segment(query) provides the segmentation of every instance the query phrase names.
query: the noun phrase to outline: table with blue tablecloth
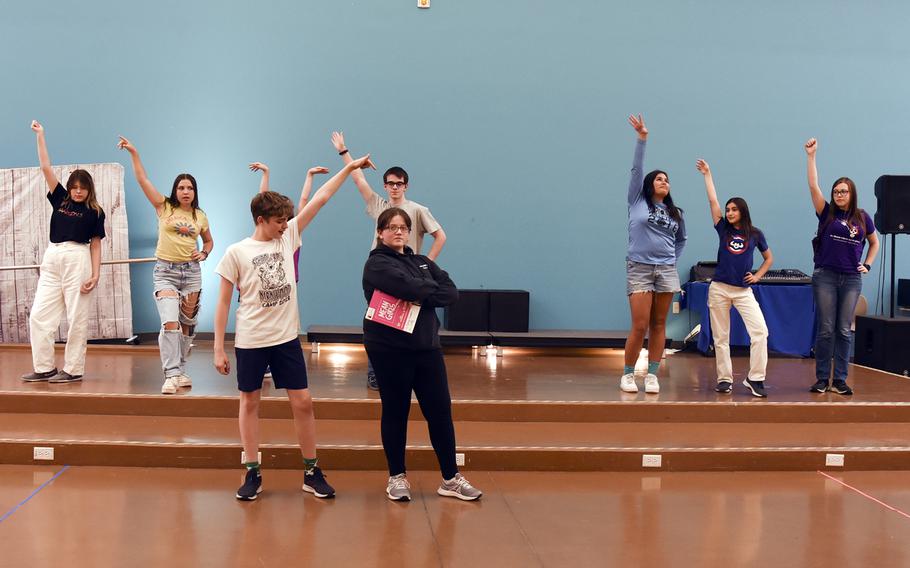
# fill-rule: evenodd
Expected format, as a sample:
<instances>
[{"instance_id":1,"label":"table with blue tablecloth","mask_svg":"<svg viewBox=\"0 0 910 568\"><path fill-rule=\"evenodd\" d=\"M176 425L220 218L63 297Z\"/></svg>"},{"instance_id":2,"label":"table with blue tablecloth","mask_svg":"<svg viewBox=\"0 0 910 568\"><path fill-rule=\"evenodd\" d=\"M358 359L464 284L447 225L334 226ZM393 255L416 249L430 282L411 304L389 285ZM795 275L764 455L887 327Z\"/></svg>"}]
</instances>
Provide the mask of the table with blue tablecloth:
<instances>
[{"instance_id":1,"label":"table with blue tablecloth","mask_svg":"<svg viewBox=\"0 0 910 568\"><path fill-rule=\"evenodd\" d=\"M759 285L752 286L756 299L762 311L769 330L768 347L770 351L796 356L809 357L815 341L815 306L811 285ZM714 342L711 331L709 311L707 305L709 282L688 282L683 287L681 307L701 315L701 330L698 336L697 347L702 353L707 353ZM731 308L730 346L748 346L750 342L744 323L736 310Z\"/></svg>"}]
</instances>

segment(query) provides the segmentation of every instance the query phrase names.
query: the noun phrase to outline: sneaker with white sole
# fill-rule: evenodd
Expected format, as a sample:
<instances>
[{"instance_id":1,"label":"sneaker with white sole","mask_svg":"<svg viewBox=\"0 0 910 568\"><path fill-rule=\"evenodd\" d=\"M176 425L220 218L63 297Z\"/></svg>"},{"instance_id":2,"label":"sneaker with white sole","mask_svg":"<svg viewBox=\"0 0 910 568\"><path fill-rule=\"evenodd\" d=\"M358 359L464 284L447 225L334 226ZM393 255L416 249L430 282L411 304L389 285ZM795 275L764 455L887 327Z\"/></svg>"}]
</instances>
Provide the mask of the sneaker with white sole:
<instances>
[{"instance_id":1,"label":"sneaker with white sole","mask_svg":"<svg viewBox=\"0 0 910 568\"><path fill-rule=\"evenodd\" d=\"M649 373L645 376L644 385L645 383L645 392L651 394L655 394L659 393L660 389L658 378L656 375Z\"/></svg>"},{"instance_id":2,"label":"sneaker with white sole","mask_svg":"<svg viewBox=\"0 0 910 568\"><path fill-rule=\"evenodd\" d=\"M628 373L623 375L622 376L620 382L620 388L623 392L632 393L637 393L639 389L635 381L635 377L634 373Z\"/></svg>"},{"instance_id":3,"label":"sneaker with white sole","mask_svg":"<svg viewBox=\"0 0 910 568\"><path fill-rule=\"evenodd\" d=\"M184 388L188 388L192 387L192 382L191 377L183 373L176 377L178 387Z\"/></svg>"},{"instance_id":4,"label":"sneaker with white sole","mask_svg":"<svg viewBox=\"0 0 910 568\"><path fill-rule=\"evenodd\" d=\"M262 491L262 482L261 473L259 468L253 468L248 470L245 476L244 484L239 488L236 494L236 499L244 501L250 501L255 500Z\"/></svg>"},{"instance_id":5,"label":"sneaker with white sole","mask_svg":"<svg viewBox=\"0 0 910 568\"><path fill-rule=\"evenodd\" d=\"M323 499L335 497L335 491L333 487L327 483L322 470L317 466L305 472L304 479L303 490L313 494L318 498Z\"/></svg>"},{"instance_id":6,"label":"sneaker with white sole","mask_svg":"<svg viewBox=\"0 0 910 568\"><path fill-rule=\"evenodd\" d=\"M462 500L469 501L477 500L482 496L482 492L478 489L472 486L462 474L456 473L455 477L449 480L444 480L436 492L440 495L457 498Z\"/></svg>"},{"instance_id":7,"label":"sneaker with white sole","mask_svg":"<svg viewBox=\"0 0 910 568\"><path fill-rule=\"evenodd\" d=\"M161 391L162 394L176 394L178 390L178 376L166 378L162 386Z\"/></svg>"},{"instance_id":8,"label":"sneaker with white sole","mask_svg":"<svg viewBox=\"0 0 910 568\"><path fill-rule=\"evenodd\" d=\"M389 477L386 493L389 499L395 501L410 501L410 486L405 473L403 473Z\"/></svg>"}]
</instances>

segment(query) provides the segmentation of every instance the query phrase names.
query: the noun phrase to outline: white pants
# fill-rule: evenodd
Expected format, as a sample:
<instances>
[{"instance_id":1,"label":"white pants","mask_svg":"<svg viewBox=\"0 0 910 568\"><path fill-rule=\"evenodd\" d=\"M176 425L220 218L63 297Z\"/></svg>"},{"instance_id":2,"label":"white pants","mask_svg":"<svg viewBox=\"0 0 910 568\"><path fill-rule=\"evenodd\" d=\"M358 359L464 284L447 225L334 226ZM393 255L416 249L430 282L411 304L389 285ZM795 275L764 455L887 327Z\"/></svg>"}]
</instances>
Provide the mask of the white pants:
<instances>
[{"instance_id":1,"label":"white pants","mask_svg":"<svg viewBox=\"0 0 910 568\"><path fill-rule=\"evenodd\" d=\"M733 376L729 342L731 314L730 307L735 307L743 320L750 338L750 367L748 378L754 381L761 381L765 379L768 356L767 351L768 330L765 320L751 288L734 286L719 282L711 282L708 294L708 305L715 350L718 381L733 381Z\"/></svg>"},{"instance_id":2,"label":"white pants","mask_svg":"<svg viewBox=\"0 0 910 568\"><path fill-rule=\"evenodd\" d=\"M81 285L91 277L91 259L89 245L74 242L50 243L43 257L34 301L29 318L31 348L33 361L33 370L37 372L47 372L55 368L54 337L64 311L69 325L63 370L72 375L83 375L86 349L88 312L93 292L85 295L80 292Z\"/></svg>"}]
</instances>

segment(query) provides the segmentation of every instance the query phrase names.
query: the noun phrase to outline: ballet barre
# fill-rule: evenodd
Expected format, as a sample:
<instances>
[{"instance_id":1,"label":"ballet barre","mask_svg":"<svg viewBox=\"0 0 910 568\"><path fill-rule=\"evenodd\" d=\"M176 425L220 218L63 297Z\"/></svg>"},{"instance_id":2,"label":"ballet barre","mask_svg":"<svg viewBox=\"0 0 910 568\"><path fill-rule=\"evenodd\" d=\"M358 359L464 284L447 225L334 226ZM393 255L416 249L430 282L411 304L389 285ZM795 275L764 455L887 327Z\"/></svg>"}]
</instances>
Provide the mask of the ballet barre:
<instances>
[{"instance_id":1,"label":"ballet barre","mask_svg":"<svg viewBox=\"0 0 910 568\"><path fill-rule=\"evenodd\" d=\"M154 262L158 259L152 256L151 258L142 258L118 260L102 260L100 265L131 264L136 264ZM33 269L39 269L41 265L36 264L32 265L24 265L4 266L0 267L0 271Z\"/></svg>"}]
</instances>

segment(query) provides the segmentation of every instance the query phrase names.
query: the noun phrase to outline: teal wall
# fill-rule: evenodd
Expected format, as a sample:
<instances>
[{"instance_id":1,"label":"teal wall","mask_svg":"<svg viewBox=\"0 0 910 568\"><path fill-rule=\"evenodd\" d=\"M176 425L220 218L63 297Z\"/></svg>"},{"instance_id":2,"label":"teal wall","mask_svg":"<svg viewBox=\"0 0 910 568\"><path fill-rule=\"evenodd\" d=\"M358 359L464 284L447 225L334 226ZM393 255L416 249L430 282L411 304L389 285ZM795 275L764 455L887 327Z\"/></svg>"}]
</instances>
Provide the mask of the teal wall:
<instances>
[{"instance_id":1,"label":"teal wall","mask_svg":"<svg viewBox=\"0 0 910 568\"><path fill-rule=\"evenodd\" d=\"M826 190L838 175L852 176L860 187L860 204L874 211L873 181L882 173L908 173L910 42L905 38L910 4L894 2L865 4L816 0L759 3L670 1L606 2L434 0L431 10L417 10L415 0L330 0L295 2L46 2L6 0L0 15L0 167L37 165L30 119L44 122L54 163L129 161L114 147L119 133L136 143L155 183L165 192L178 171L191 171L199 181L201 203L211 218L216 247L204 270L203 331L211 330L217 278L213 270L225 247L253 231L247 205L259 182L245 164L260 159L273 168L273 187L296 197L307 166L341 164L328 139L332 129L343 129L355 154L370 151L380 169L401 164L411 173L410 197L430 206L450 237L440 261L461 287L529 288L532 328L622 329L628 325L623 259L627 240L625 194L635 135L625 122L629 112L643 112L652 134L645 167L668 170L676 202L686 210L690 239L679 268L684 278L693 262L714 257L716 246L696 157L710 161L721 198L740 195L748 199L755 223L765 230L779 266L811 270L810 243L815 224L805 181L804 140L820 138L819 171ZM303 235L301 323L355 324L363 315L360 274L372 228L354 186L349 182ZM132 257L152 256L156 238L153 212L129 174L126 181ZM153 331L159 326L151 295L151 266L133 268L134 328ZM907 238L901 237L899 275L910 276ZM670 321L671 336L680 337L689 325L685 314ZM865 295L873 298L878 265L866 281ZM379 172L368 177L381 192Z\"/></svg>"}]
</instances>

